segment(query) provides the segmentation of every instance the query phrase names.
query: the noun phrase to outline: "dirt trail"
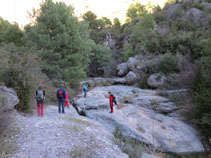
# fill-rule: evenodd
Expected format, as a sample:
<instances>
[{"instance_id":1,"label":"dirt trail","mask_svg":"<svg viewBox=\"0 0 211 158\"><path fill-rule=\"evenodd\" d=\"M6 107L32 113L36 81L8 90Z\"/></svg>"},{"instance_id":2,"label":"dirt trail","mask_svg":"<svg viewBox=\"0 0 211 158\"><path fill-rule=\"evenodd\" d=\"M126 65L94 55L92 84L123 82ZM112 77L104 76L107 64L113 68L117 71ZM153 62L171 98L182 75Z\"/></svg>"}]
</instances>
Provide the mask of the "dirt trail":
<instances>
[{"instance_id":1,"label":"dirt trail","mask_svg":"<svg viewBox=\"0 0 211 158\"><path fill-rule=\"evenodd\" d=\"M58 111L57 106L46 106L44 112L44 117L38 117L34 109L34 115L30 116L23 116L18 113L14 116L17 123L20 129L20 133L17 139L17 143L18 149L13 156L9 158L73 158L110 158L127 157L127 155L123 154L116 144L112 142L113 135L97 123L93 122L86 118L79 116L73 107L69 109L65 109L65 114L59 114Z\"/></svg>"}]
</instances>

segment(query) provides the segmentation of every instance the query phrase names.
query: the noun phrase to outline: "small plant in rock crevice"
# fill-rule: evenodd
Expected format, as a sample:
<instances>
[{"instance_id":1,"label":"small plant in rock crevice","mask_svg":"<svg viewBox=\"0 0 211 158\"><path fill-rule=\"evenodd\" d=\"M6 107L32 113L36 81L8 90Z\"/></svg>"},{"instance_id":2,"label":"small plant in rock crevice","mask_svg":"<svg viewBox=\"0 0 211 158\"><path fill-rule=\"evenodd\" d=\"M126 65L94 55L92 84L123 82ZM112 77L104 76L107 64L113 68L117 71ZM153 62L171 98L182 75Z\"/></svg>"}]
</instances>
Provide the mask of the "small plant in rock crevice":
<instances>
[{"instance_id":1,"label":"small plant in rock crevice","mask_svg":"<svg viewBox=\"0 0 211 158\"><path fill-rule=\"evenodd\" d=\"M134 139L126 137L123 135L121 129L117 126L114 131L113 133L114 135L114 139L115 143L119 146L122 151L129 155L129 158L141 158L142 156L142 148L141 143Z\"/></svg>"}]
</instances>

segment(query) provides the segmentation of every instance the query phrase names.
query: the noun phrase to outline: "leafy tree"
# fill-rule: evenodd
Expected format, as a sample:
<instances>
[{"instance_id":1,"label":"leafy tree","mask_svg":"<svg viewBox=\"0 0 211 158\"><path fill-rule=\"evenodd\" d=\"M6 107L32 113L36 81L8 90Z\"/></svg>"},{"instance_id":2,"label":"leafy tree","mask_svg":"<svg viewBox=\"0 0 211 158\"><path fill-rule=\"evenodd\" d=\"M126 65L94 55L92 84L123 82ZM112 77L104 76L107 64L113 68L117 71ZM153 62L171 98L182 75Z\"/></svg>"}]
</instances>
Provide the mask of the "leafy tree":
<instances>
[{"instance_id":1,"label":"leafy tree","mask_svg":"<svg viewBox=\"0 0 211 158\"><path fill-rule=\"evenodd\" d=\"M20 39L23 37L23 33L20 29L17 23L13 24L10 24L8 21L4 20L0 17L0 44L7 43L5 44L12 43L13 43L18 46L22 46L23 44L22 40Z\"/></svg>"},{"instance_id":2,"label":"leafy tree","mask_svg":"<svg viewBox=\"0 0 211 158\"><path fill-rule=\"evenodd\" d=\"M105 18L99 19L97 19L97 17L93 12L89 11L87 12L83 15L84 22L88 22L89 26L90 31L91 29L91 39L95 41L95 43L102 43L102 42L104 39L107 32L105 28L105 27L110 25L110 24L109 20Z\"/></svg>"},{"instance_id":3,"label":"leafy tree","mask_svg":"<svg viewBox=\"0 0 211 158\"><path fill-rule=\"evenodd\" d=\"M109 49L105 46L104 45L94 44L92 50L91 62L89 66L89 74L92 76L102 76L104 73L104 68L106 65L108 61L111 56Z\"/></svg>"},{"instance_id":4,"label":"leafy tree","mask_svg":"<svg viewBox=\"0 0 211 158\"><path fill-rule=\"evenodd\" d=\"M147 12L146 8L143 4L142 6L138 1L137 3L133 4L130 5L129 9L128 9L126 14L128 19L127 18L127 22L130 22L135 21L141 19L142 14L146 14Z\"/></svg>"},{"instance_id":5,"label":"leafy tree","mask_svg":"<svg viewBox=\"0 0 211 158\"><path fill-rule=\"evenodd\" d=\"M35 13L37 15L35 25L25 27L25 33L24 40L28 48L35 48L36 52L40 56L42 60L41 64L43 73L44 72L51 78L63 79L73 85L79 80L85 77L85 69L89 63L90 49L91 47L89 46L91 42L89 39L88 25L85 23L79 23L77 19L74 15L73 9L71 6L67 6L61 2L57 2L55 3L51 0L45 0L41 5L40 11L38 9L39 14Z\"/></svg>"},{"instance_id":6,"label":"leafy tree","mask_svg":"<svg viewBox=\"0 0 211 158\"><path fill-rule=\"evenodd\" d=\"M111 20L105 17L103 17L99 20L103 21L104 24L105 25L103 26L108 28L112 26L112 22L110 21Z\"/></svg>"},{"instance_id":7,"label":"leafy tree","mask_svg":"<svg viewBox=\"0 0 211 158\"><path fill-rule=\"evenodd\" d=\"M198 123L202 128L205 133L210 137L211 136L210 132L211 128L211 85L210 81L211 79L211 71L210 73L211 67L211 42L211 38L209 38L204 42L203 51L203 56L200 61L199 64L198 70L196 76L195 84L193 89L195 93L194 94L195 105L193 109L193 117Z\"/></svg>"},{"instance_id":8,"label":"leafy tree","mask_svg":"<svg viewBox=\"0 0 211 158\"><path fill-rule=\"evenodd\" d=\"M134 27L133 28L131 35L131 40L134 47L138 50L136 47L141 45L147 50L152 52L156 52L158 47L159 47L159 38L158 34L155 30L155 22L153 16L149 14L144 14L146 15L142 15L142 22L140 23L136 23Z\"/></svg>"},{"instance_id":9,"label":"leafy tree","mask_svg":"<svg viewBox=\"0 0 211 158\"><path fill-rule=\"evenodd\" d=\"M20 101L16 106L17 109L26 112L30 110L30 106L32 95L32 93L34 93L37 83L37 82L42 75L41 72L38 61L37 56L33 54L30 52L25 52L21 49L17 47L12 43L11 43L0 48L0 56L2 60L0 60L0 80L4 82L5 82L6 86L12 87L16 90L18 97Z\"/></svg>"}]
</instances>

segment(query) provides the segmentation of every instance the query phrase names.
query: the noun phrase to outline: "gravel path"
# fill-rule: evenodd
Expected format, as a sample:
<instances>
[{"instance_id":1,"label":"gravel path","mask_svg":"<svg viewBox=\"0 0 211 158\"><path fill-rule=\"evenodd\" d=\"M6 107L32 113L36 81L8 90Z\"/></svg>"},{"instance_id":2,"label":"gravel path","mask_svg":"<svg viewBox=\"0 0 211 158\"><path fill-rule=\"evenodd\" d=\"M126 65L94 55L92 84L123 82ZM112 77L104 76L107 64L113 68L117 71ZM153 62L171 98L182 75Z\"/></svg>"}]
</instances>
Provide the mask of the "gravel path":
<instances>
[{"instance_id":1,"label":"gravel path","mask_svg":"<svg viewBox=\"0 0 211 158\"><path fill-rule=\"evenodd\" d=\"M14 116L18 125L20 129L20 133L17 139L17 143L18 149L15 153L11 158L90 158L127 158L128 156L121 151L118 146L114 144L113 139L113 135L106 130L103 126L87 118L78 115L74 108L66 109L65 114L59 114L57 111L57 106L45 106L44 117L38 117L35 111L33 116L24 116L18 113Z\"/></svg>"}]
</instances>

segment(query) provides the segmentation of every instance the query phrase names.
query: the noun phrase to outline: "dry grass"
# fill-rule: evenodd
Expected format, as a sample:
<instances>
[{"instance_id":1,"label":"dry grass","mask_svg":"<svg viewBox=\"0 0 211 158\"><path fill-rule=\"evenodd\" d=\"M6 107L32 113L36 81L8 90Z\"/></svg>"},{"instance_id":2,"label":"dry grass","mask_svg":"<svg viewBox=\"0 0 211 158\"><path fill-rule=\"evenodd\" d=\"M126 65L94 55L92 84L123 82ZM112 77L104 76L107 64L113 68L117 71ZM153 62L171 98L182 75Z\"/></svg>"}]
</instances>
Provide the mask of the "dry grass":
<instances>
[{"instance_id":1,"label":"dry grass","mask_svg":"<svg viewBox=\"0 0 211 158\"><path fill-rule=\"evenodd\" d=\"M132 97L128 96L127 96L125 97L124 98L124 103L131 103L132 101Z\"/></svg>"},{"instance_id":2,"label":"dry grass","mask_svg":"<svg viewBox=\"0 0 211 158\"><path fill-rule=\"evenodd\" d=\"M119 103L117 107L117 110L119 110L125 107L125 104L121 103Z\"/></svg>"},{"instance_id":3,"label":"dry grass","mask_svg":"<svg viewBox=\"0 0 211 158\"><path fill-rule=\"evenodd\" d=\"M85 125L89 126L92 124L90 122L83 120L79 119L69 116L63 116L60 118L65 119L71 121L75 123L77 123L81 125Z\"/></svg>"},{"instance_id":4,"label":"dry grass","mask_svg":"<svg viewBox=\"0 0 211 158\"><path fill-rule=\"evenodd\" d=\"M87 148L89 147L85 147L77 146L79 147L74 147L70 152L70 158L91 158L91 149Z\"/></svg>"},{"instance_id":5,"label":"dry grass","mask_svg":"<svg viewBox=\"0 0 211 158\"><path fill-rule=\"evenodd\" d=\"M147 132L143 129L139 127L136 129L142 133L146 133Z\"/></svg>"},{"instance_id":6,"label":"dry grass","mask_svg":"<svg viewBox=\"0 0 211 158\"><path fill-rule=\"evenodd\" d=\"M12 153L17 149L17 146L15 145L16 139L16 135L18 135L19 131L19 129L15 127L15 120L9 117L7 113L4 113L0 115L0 158L9 158Z\"/></svg>"},{"instance_id":7,"label":"dry grass","mask_svg":"<svg viewBox=\"0 0 211 158\"><path fill-rule=\"evenodd\" d=\"M84 130L84 129L77 125L72 125L74 126L64 126L65 129L72 132L83 132Z\"/></svg>"}]
</instances>

